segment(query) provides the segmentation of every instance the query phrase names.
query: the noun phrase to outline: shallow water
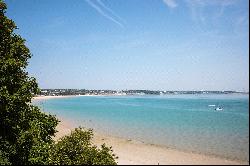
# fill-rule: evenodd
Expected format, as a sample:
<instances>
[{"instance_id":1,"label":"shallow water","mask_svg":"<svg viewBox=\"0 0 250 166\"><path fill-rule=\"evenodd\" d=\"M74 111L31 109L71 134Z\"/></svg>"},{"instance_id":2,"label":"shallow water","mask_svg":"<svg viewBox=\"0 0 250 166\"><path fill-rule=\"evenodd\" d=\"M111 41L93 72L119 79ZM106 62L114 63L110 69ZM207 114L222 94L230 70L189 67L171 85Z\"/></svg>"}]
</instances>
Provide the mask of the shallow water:
<instances>
[{"instance_id":1,"label":"shallow water","mask_svg":"<svg viewBox=\"0 0 250 166\"><path fill-rule=\"evenodd\" d=\"M139 96L83 96L68 98L57 98L46 100L37 100L33 103L38 105L45 111L73 121L75 124L94 129L101 133L142 141L148 143L156 144L187 151L192 151L198 153L208 154L235 159L249 161L249 95L244 95L227 94L225 95L169 95L155 96L151 95ZM215 111L216 106L222 107L224 111ZM216 105L215 107L210 105Z\"/></svg>"}]
</instances>

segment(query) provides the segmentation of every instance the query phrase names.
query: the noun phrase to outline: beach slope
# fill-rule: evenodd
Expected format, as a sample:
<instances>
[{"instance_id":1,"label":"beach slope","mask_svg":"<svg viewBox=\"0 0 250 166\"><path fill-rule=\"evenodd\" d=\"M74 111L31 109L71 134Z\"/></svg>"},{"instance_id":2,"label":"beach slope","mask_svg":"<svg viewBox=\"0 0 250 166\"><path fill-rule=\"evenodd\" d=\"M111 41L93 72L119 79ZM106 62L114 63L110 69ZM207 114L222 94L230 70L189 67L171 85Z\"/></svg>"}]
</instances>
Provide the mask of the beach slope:
<instances>
[{"instance_id":1,"label":"beach slope","mask_svg":"<svg viewBox=\"0 0 250 166\"><path fill-rule=\"evenodd\" d=\"M143 142L110 136L103 135L95 132L94 134L93 143L99 146L104 143L109 146L112 146L115 154L119 157L117 161L119 165L158 165L156 164L164 165L168 164L175 165L180 165L182 164L191 165L247 165L250 163L246 162L229 160L212 156L187 152L184 152L160 146L143 143ZM64 135L69 134L71 130L75 127L71 123L64 119L57 127L58 133L56 134L55 141Z\"/></svg>"}]
</instances>

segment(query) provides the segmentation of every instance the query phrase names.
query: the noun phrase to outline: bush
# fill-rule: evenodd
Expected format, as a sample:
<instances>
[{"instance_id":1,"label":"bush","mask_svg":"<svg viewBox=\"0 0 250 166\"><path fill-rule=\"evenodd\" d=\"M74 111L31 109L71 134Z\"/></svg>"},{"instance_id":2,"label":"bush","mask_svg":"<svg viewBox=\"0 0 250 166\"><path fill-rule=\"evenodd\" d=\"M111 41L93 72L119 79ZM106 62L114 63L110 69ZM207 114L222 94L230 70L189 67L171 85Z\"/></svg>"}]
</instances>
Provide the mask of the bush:
<instances>
[{"instance_id":1,"label":"bush","mask_svg":"<svg viewBox=\"0 0 250 166\"><path fill-rule=\"evenodd\" d=\"M112 147L106 147L104 143L99 150L96 146L91 143L91 140L93 136L93 134L92 130L84 130L86 129L80 127L71 132L71 135L67 136L65 136L58 141L51 150L50 155L50 159L51 159L49 164L58 165L114 165L116 164L115 160L117 157L111 152L113 152L111 148Z\"/></svg>"}]
</instances>

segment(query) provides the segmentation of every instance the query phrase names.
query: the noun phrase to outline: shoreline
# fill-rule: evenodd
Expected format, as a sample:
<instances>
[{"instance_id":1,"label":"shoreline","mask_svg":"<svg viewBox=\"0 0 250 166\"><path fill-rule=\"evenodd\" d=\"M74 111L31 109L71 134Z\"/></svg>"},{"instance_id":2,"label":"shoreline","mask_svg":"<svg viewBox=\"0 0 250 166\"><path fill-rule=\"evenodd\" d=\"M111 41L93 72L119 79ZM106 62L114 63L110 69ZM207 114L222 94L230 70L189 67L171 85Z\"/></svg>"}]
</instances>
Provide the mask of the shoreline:
<instances>
[{"instance_id":1,"label":"shoreline","mask_svg":"<svg viewBox=\"0 0 250 166\"><path fill-rule=\"evenodd\" d=\"M217 165L215 164L224 165L248 165L250 161L245 161L229 159L211 155L183 151L176 149L169 148L165 146L158 145L145 143L140 141L123 138L110 135L106 134L102 134L95 131L93 131L94 135L92 141L95 145L99 146L104 143L108 146L112 146L113 152L119 157L117 161L119 165L153 165L162 164L167 165L165 164L178 165L182 164L195 165ZM79 126L80 125L74 124L73 120L56 116L61 121L56 128L58 132L55 134L54 141L58 140L62 136L70 134L71 130ZM38 100L57 98L65 98L83 96L103 96L101 95L69 95L67 96L42 96L31 98L34 99L40 99Z\"/></svg>"},{"instance_id":2,"label":"shoreline","mask_svg":"<svg viewBox=\"0 0 250 166\"><path fill-rule=\"evenodd\" d=\"M146 143L135 140L127 139L103 134L93 131L94 135L92 142L99 147L104 143L108 146L112 146L113 152L119 157L117 161L119 166L120 165L158 165L156 164L165 165L215 165L247 165L250 163L246 161L233 160L224 158L222 158L210 155L195 153L177 150L178 149L173 149L163 146L151 144ZM78 126L73 123L67 119L63 118L59 118L61 121L57 127L57 132L53 140L57 140L62 136L70 134L71 130Z\"/></svg>"},{"instance_id":3,"label":"shoreline","mask_svg":"<svg viewBox=\"0 0 250 166\"><path fill-rule=\"evenodd\" d=\"M62 95L64 96L60 95L62 96L36 96L31 99L34 100L46 99L59 98L68 98L72 97L85 96L95 96L93 95Z\"/></svg>"},{"instance_id":4,"label":"shoreline","mask_svg":"<svg viewBox=\"0 0 250 166\"><path fill-rule=\"evenodd\" d=\"M91 96L98 97L113 96L125 96L127 95L113 94L107 95L107 94L105 95L66 95L52 96L38 96L32 97L32 100L38 100L47 99L60 98L64 98L79 97L87 97Z\"/></svg>"}]
</instances>

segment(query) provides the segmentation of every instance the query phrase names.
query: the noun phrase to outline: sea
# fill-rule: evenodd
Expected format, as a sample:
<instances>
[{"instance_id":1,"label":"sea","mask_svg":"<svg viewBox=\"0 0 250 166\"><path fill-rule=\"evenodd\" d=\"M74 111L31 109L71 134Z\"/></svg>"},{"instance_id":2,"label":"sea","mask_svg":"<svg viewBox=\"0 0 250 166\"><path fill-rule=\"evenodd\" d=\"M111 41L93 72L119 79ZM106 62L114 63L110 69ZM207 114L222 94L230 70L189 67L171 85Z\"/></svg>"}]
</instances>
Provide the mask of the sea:
<instances>
[{"instance_id":1,"label":"sea","mask_svg":"<svg viewBox=\"0 0 250 166\"><path fill-rule=\"evenodd\" d=\"M55 98L44 100L34 100L33 104L39 106L41 110L46 112L68 120L78 126L86 127L103 134L140 141L145 143L152 144L189 152L215 156L234 160L249 161L249 94L192 94L188 95L184 94L174 95L142 95L120 96L85 96L62 98ZM223 110L216 110L219 106Z\"/></svg>"}]
</instances>

